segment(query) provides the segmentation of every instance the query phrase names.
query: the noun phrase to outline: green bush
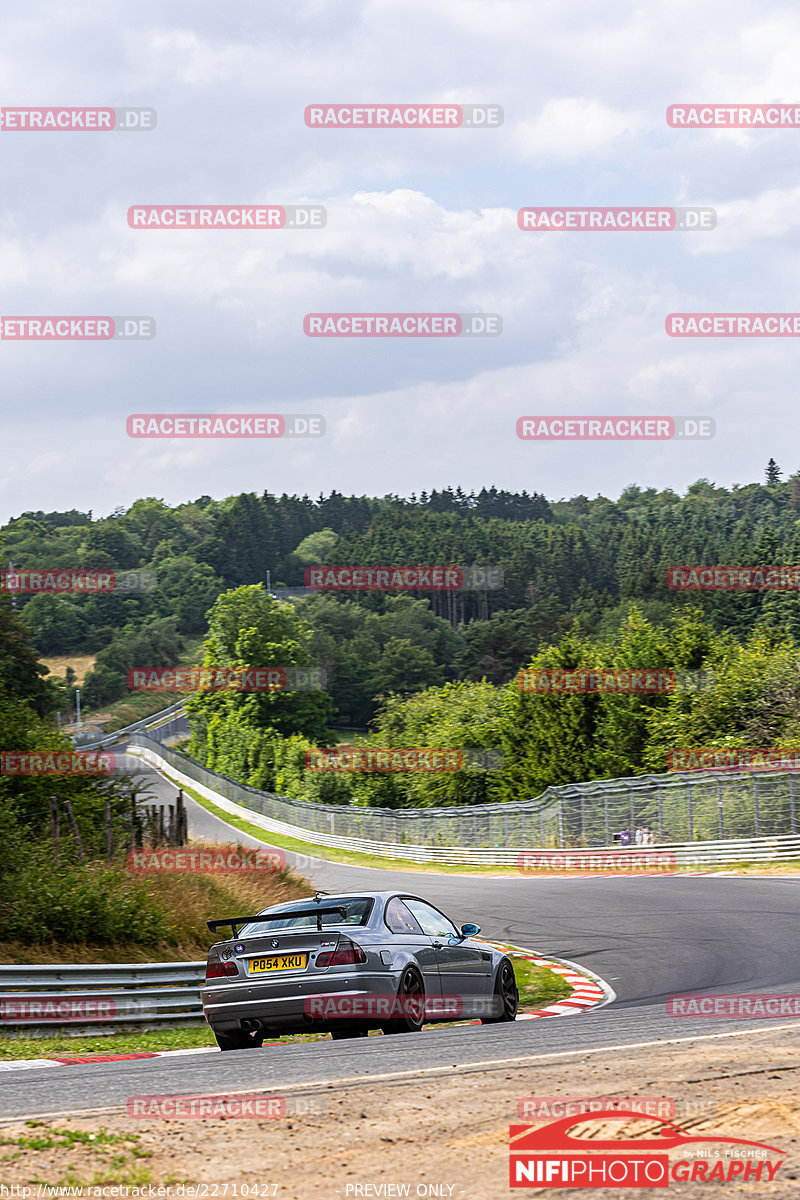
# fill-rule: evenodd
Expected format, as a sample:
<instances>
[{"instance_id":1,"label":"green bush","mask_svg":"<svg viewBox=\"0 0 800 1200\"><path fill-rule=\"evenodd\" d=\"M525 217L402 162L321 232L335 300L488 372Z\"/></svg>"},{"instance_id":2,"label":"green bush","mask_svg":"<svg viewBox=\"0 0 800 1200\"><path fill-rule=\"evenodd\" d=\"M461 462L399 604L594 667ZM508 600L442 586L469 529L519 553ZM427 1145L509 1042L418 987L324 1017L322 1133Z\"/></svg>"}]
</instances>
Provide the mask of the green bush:
<instances>
[{"instance_id":1,"label":"green bush","mask_svg":"<svg viewBox=\"0 0 800 1200\"><path fill-rule=\"evenodd\" d=\"M165 910L142 884L131 880L122 869L92 864L85 866L55 866L50 856L35 853L15 873L3 875L0 899L0 940L24 939L28 942L62 941L68 943L102 943L123 941L146 945L157 943L170 933L170 924Z\"/></svg>"}]
</instances>

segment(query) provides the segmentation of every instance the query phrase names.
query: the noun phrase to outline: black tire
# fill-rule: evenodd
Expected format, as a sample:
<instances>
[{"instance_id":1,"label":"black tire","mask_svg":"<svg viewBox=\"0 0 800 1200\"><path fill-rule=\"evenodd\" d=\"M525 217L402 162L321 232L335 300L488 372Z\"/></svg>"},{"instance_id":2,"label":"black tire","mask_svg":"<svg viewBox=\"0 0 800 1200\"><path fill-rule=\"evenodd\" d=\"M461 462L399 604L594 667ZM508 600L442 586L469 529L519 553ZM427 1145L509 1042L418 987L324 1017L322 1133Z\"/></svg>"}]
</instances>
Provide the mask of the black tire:
<instances>
[{"instance_id":1,"label":"black tire","mask_svg":"<svg viewBox=\"0 0 800 1200\"><path fill-rule=\"evenodd\" d=\"M330 1031L332 1040L343 1040L353 1038L368 1036L368 1026L357 1024L345 1025L335 1028Z\"/></svg>"},{"instance_id":2,"label":"black tire","mask_svg":"<svg viewBox=\"0 0 800 1200\"><path fill-rule=\"evenodd\" d=\"M503 959L496 974L493 996L498 1011L498 1015L482 1019L481 1024L489 1024L515 1021L518 1012L519 996L512 964L508 959Z\"/></svg>"},{"instance_id":3,"label":"black tire","mask_svg":"<svg viewBox=\"0 0 800 1200\"><path fill-rule=\"evenodd\" d=\"M264 1033L251 1033L238 1029L225 1033L213 1031L221 1051L237 1050L251 1048L260 1048L263 1042Z\"/></svg>"},{"instance_id":4,"label":"black tire","mask_svg":"<svg viewBox=\"0 0 800 1200\"><path fill-rule=\"evenodd\" d=\"M415 970L409 969L402 977L398 988L397 997L399 1001L411 1002L416 1011L418 998L418 1012L408 1012L404 1015L388 1021L381 1026L384 1034L388 1035L421 1031L425 1017L425 994L424 983L420 975Z\"/></svg>"}]
</instances>

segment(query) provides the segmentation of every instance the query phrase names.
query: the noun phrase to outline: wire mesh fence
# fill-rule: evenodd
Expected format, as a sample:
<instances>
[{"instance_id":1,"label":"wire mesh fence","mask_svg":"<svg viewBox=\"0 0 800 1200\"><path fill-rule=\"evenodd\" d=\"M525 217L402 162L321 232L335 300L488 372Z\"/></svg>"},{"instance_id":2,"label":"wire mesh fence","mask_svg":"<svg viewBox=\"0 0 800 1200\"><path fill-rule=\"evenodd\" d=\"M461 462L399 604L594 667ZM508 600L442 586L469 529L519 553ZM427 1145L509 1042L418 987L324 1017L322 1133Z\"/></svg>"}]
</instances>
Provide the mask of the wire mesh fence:
<instances>
[{"instance_id":1,"label":"wire mesh fence","mask_svg":"<svg viewBox=\"0 0 800 1200\"><path fill-rule=\"evenodd\" d=\"M134 735L130 742L155 751L182 774L252 811L314 833L420 846L577 848L626 844L625 832L634 844L639 829L647 836L646 844L696 842L798 834L796 775L792 772L674 773L597 781L552 787L534 799L497 804L401 810L344 805L327 805L291 799L255 789L207 768L161 741L162 729Z\"/></svg>"}]
</instances>

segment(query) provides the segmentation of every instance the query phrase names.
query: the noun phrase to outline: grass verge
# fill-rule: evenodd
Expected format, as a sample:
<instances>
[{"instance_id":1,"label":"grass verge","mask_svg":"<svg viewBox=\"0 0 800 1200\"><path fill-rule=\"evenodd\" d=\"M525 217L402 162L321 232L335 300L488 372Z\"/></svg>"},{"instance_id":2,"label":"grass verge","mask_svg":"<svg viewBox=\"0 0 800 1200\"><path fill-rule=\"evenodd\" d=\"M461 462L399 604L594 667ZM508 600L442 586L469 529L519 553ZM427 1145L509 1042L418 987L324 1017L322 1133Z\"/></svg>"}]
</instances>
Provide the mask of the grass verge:
<instances>
[{"instance_id":1,"label":"grass verge","mask_svg":"<svg viewBox=\"0 0 800 1200\"><path fill-rule=\"evenodd\" d=\"M469 874L484 875L493 874L520 875L519 871L512 867L485 867L456 864L419 863L410 859L389 859L372 855L315 845L268 831L219 807L191 788L180 784L184 793L209 812L237 830L254 837L272 846L317 858L324 857L327 861L386 870L411 871L436 874ZM170 772L166 770L163 774L170 779Z\"/></svg>"},{"instance_id":2,"label":"grass verge","mask_svg":"<svg viewBox=\"0 0 800 1200\"><path fill-rule=\"evenodd\" d=\"M520 994L520 1011L532 1011L554 1003L570 995L573 990L561 975L546 968L537 966L529 961L510 954Z\"/></svg>"},{"instance_id":3,"label":"grass verge","mask_svg":"<svg viewBox=\"0 0 800 1200\"><path fill-rule=\"evenodd\" d=\"M541 878L568 877L565 873L521 871L513 866L477 866L466 864L420 863L410 859L390 859L372 855L311 844L266 830L221 808L190 787L176 784L199 805L235 829L258 839L269 845L333 862L384 870L412 871L420 873L490 876L497 875L512 877ZM800 859L785 863L767 864L740 862L709 867L710 872L734 870L741 873L762 874L797 873L800 868ZM701 868L695 865L677 868L674 874L691 873ZM162 773L168 778L172 778L169 769ZM572 877L581 877L581 872L575 872Z\"/></svg>"}]
</instances>

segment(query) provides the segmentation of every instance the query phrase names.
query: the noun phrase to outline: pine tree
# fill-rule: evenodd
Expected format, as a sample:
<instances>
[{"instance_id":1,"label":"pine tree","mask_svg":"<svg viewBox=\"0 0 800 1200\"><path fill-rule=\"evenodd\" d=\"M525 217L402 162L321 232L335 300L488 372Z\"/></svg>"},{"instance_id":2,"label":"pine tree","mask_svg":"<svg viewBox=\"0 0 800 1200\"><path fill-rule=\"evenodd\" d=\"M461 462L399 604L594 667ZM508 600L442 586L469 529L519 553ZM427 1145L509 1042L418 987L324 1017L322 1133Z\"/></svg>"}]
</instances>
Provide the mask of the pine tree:
<instances>
[{"instance_id":1,"label":"pine tree","mask_svg":"<svg viewBox=\"0 0 800 1200\"><path fill-rule=\"evenodd\" d=\"M779 483L782 472L773 458L770 458L765 472L766 484L771 487Z\"/></svg>"}]
</instances>

